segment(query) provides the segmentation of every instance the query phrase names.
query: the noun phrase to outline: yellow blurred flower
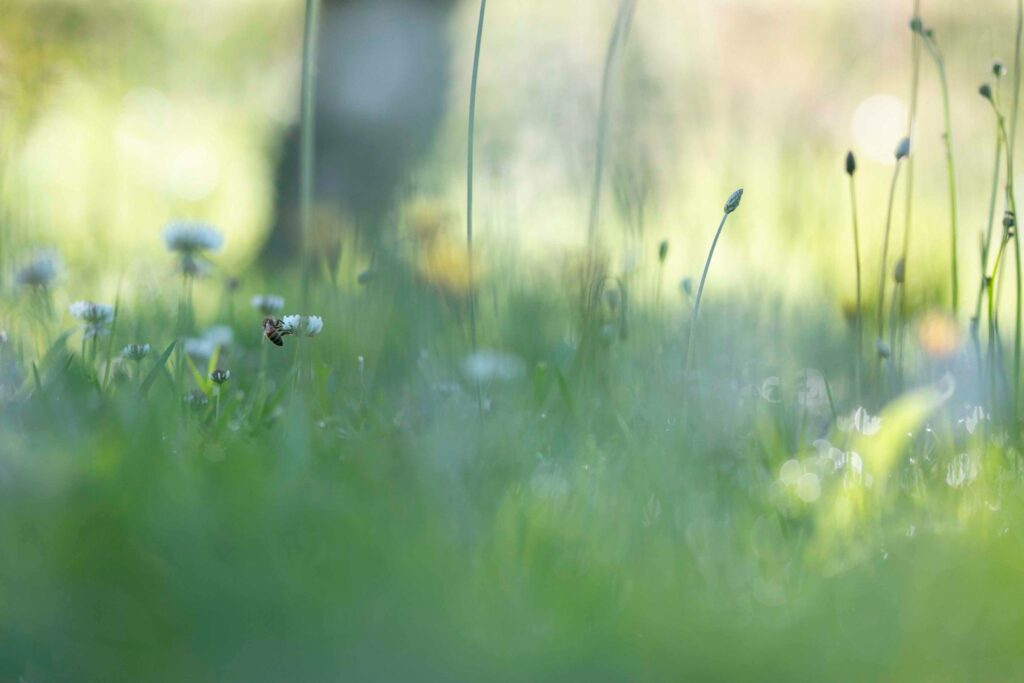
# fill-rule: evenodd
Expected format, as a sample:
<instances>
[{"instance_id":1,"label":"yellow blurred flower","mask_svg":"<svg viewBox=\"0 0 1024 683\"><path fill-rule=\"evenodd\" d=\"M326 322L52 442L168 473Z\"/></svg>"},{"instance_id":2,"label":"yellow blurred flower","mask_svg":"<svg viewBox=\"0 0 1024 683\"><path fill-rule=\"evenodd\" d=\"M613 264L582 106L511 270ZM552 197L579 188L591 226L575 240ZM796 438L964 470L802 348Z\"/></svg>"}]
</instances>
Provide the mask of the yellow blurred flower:
<instances>
[{"instance_id":1,"label":"yellow blurred flower","mask_svg":"<svg viewBox=\"0 0 1024 683\"><path fill-rule=\"evenodd\" d=\"M450 213L443 203L429 199L418 199L407 204L404 211L405 221L415 238L423 242L430 242L437 238L449 224L451 219Z\"/></svg>"},{"instance_id":2,"label":"yellow blurred flower","mask_svg":"<svg viewBox=\"0 0 1024 683\"><path fill-rule=\"evenodd\" d=\"M926 355L938 360L944 360L953 356L959 347L961 338L961 331L954 319L942 312L933 311L924 315L917 323L917 335L919 344Z\"/></svg>"}]
</instances>

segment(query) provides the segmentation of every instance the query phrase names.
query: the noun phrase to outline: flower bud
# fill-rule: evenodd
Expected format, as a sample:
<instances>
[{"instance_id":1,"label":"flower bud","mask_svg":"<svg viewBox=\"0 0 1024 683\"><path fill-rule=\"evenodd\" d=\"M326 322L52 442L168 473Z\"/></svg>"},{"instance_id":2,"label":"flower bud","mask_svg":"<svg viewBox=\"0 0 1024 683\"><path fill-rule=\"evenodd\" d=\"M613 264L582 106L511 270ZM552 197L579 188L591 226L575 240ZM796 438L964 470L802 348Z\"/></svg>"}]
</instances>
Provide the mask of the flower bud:
<instances>
[{"instance_id":1,"label":"flower bud","mask_svg":"<svg viewBox=\"0 0 1024 683\"><path fill-rule=\"evenodd\" d=\"M894 269L894 279L897 284L903 284L905 277L905 262L904 258L900 258L897 262Z\"/></svg>"},{"instance_id":2,"label":"flower bud","mask_svg":"<svg viewBox=\"0 0 1024 683\"><path fill-rule=\"evenodd\" d=\"M891 351L889 346L886 342L881 339L876 339L876 349L880 358L884 359L888 359L891 355Z\"/></svg>"},{"instance_id":3,"label":"flower bud","mask_svg":"<svg viewBox=\"0 0 1024 683\"><path fill-rule=\"evenodd\" d=\"M724 207L724 212L727 214L731 213L737 209L740 203L743 193L743 189L741 188L733 192L728 199Z\"/></svg>"},{"instance_id":4,"label":"flower bud","mask_svg":"<svg viewBox=\"0 0 1024 683\"><path fill-rule=\"evenodd\" d=\"M994 76L998 79L1005 75L1007 71L1005 64L999 58L993 61L991 69Z\"/></svg>"},{"instance_id":5,"label":"flower bud","mask_svg":"<svg viewBox=\"0 0 1024 683\"><path fill-rule=\"evenodd\" d=\"M897 161L909 156L910 150L910 140L908 137L904 137L898 144L895 151Z\"/></svg>"},{"instance_id":6,"label":"flower bud","mask_svg":"<svg viewBox=\"0 0 1024 683\"><path fill-rule=\"evenodd\" d=\"M231 374L229 370L216 369L210 374L210 378L216 385L221 385L227 382Z\"/></svg>"},{"instance_id":7,"label":"flower bud","mask_svg":"<svg viewBox=\"0 0 1024 683\"><path fill-rule=\"evenodd\" d=\"M984 83L979 87L978 91L981 96L985 99L991 102L993 99L992 91L991 87L988 83Z\"/></svg>"},{"instance_id":8,"label":"flower bud","mask_svg":"<svg viewBox=\"0 0 1024 683\"><path fill-rule=\"evenodd\" d=\"M851 176L855 173L856 168L856 164L855 157L852 151L849 151L846 157L845 165L846 173Z\"/></svg>"},{"instance_id":9,"label":"flower bud","mask_svg":"<svg viewBox=\"0 0 1024 683\"><path fill-rule=\"evenodd\" d=\"M662 240L659 245L658 254L659 261L663 264L666 259L669 245L667 240Z\"/></svg>"}]
</instances>

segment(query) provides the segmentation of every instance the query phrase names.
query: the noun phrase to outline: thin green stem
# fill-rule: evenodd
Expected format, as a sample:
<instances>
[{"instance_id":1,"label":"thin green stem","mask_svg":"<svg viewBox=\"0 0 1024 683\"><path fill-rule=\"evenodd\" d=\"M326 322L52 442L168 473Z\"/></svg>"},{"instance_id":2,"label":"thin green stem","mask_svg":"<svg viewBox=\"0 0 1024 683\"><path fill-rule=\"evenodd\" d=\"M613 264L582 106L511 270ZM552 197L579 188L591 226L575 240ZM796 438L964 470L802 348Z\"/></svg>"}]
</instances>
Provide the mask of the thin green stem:
<instances>
[{"instance_id":1,"label":"thin green stem","mask_svg":"<svg viewBox=\"0 0 1024 683\"><path fill-rule=\"evenodd\" d=\"M1009 140L1007 148L1007 176L1008 198L1015 218L1016 213L1013 183L1013 159L1015 155L1015 148L1021 80L1021 57L1022 35L1024 31L1024 0L1018 0L1016 27L1014 69L1014 89ZM1016 320L1015 325L1013 411L1014 420L1019 413L1022 327L1022 287L1021 256L1019 240L1015 236L1016 291ZM1014 430L1015 436L1018 430Z\"/></svg>"},{"instance_id":2,"label":"thin green stem","mask_svg":"<svg viewBox=\"0 0 1024 683\"><path fill-rule=\"evenodd\" d=\"M939 76L943 107L945 156L949 197L950 223L950 237L951 289L952 310L954 317L958 314L959 306L958 279L957 230L957 196L953 150L948 82L945 67L944 59L938 46L933 37L929 36L925 39L925 44L936 66Z\"/></svg>"},{"instance_id":3,"label":"thin green stem","mask_svg":"<svg viewBox=\"0 0 1024 683\"><path fill-rule=\"evenodd\" d=\"M885 292L888 256L888 249L890 238L895 191L902 164L902 160L897 160L892 178L889 196L880 266L877 320L877 337L880 341L884 339Z\"/></svg>"},{"instance_id":4,"label":"thin green stem","mask_svg":"<svg viewBox=\"0 0 1024 683\"><path fill-rule=\"evenodd\" d=\"M718 241L730 212L724 212L712 242L704 267L695 300L694 308L691 318L688 345L685 368L685 375L689 376L693 361L698 320L703 291L713 255Z\"/></svg>"},{"instance_id":5,"label":"thin green stem","mask_svg":"<svg viewBox=\"0 0 1024 683\"><path fill-rule=\"evenodd\" d=\"M856 389L859 399L861 392L861 367L863 356L863 333L861 271L861 264L859 230L855 183L855 176L851 173L849 177L849 184L851 205L856 281L856 313L855 317L856 337L855 381Z\"/></svg>"},{"instance_id":6,"label":"thin green stem","mask_svg":"<svg viewBox=\"0 0 1024 683\"><path fill-rule=\"evenodd\" d=\"M634 10L636 0L622 0L608 43L602 74L596 137L595 164L587 226L587 251L586 290L588 294L592 291L591 282L596 277L596 261L597 239L601 192L603 182L608 122L609 95L612 70ZM594 302L588 300L586 307L588 316Z\"/></svg>"},{"instance_id":7,"label":"thin green stem","mask_svg":"<svg viewBox=\"0 0 1024 683\"><path fill-rule=\"evenodd\" d=\"M466 226L468 282L468 300L471 348L474 353L477 349L477 339L473 247L473 194L475 115L479 66L486 7L486 0L481 0L477 28L470 87L467 133ZM482 413L482 396L479 381L476 388L478 407Z\"/></svg>"},{"instance_id":8,"label":"thin green stem","mask_svg":"<svg viewBox=\"0 0 1024 683\"><path fill-rule=\"evenodd\" d=\"M913 140L913 125L916 118L918 105L920 80L921 42L920 37L915 30L912 34L911 59L911 79L910 100L905 137ZM905 189L905 201L904 234L902 256L904 267L904 284L906 284L909 259L909 250L912 219L914 177L914 158L907 158L907 177ZM906 305L907 287L902 287L900 312L906 312ZM914 0L913 13L913 18L920 18L920 0Z\"/></svg>"},{"instance_id":9,"label":"thin green stem","mask_svg":"<svg viewBox=\"0 0 1024 683\"><path fill-rule=\"evenodd\" d=\"M302 310L308 310L311 272L311 245L313 190L315 159L315 116L317 43L319 24L320 0L306 0L302 61L300 140L300 193L299 202L302 296Z\"/></svg>"}]
</instances>

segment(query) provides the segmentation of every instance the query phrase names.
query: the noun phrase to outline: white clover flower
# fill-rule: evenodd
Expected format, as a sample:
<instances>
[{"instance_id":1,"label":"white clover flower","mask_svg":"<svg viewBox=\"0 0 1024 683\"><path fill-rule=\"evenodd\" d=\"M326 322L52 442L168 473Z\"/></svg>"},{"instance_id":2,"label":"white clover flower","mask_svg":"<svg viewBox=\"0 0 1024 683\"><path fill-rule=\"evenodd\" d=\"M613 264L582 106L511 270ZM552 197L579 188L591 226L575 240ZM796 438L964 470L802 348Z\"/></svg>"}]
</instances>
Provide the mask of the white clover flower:
<instances>
[{"instance_id":1,"label":"white clover flower","mask_svg":"<svg viewBox=\"0 0 1024 683\"><path fill-rule=\"evenodd\" d=\"M140 361L146 357L150 352L151 348L149 344L130 344L125 346L122 352L122 355L125 359L133 361Z\"/></svg>"},{"instance_id":2,"label":"white clover flower","mask_svg":"<svg viewBox=\"0 0 1024 683\"><path fill-rule=\"evenodd\" d=\"M231 375L230 370L215 369L210 375L210 380L219 386L227 382L230 378Z\"/></svg>"},{"instance_id":3,"label":"white clover flower","mask_svg":"<svg viewBox=\"0 0 1024 683\"><path fill-rule=\"evenodd\" d=\"M777 376L772 376L767 378L763 381L759 390L759 394L764 401L771 403L778 403L781 399L781 379Z\"/></svg>"},{"instance_id":4,"label":"white clover flower","mask_svg":"<svg viewBox=\"0 0 1024 683\"><path fill-rule=\"evenodd\" d=\"M165 227L163 235L168 249L185 255L192 255L206 251L213 251L219 249L223 243L223 236L209 224L197 221L177 221L169 224Z\"/></svg>"},{"instance_id":5,"label":"white clover flower","mask_svg":"<svg viewBox=\"0 0 1024 683\"><path fill-rule=\"evenodd\" d=\"M57 252L50 250L38 250L33 256L31 260L27 263L16 273L15 278L17 285L39 289L47 289L52 285L59 275L62 269L62 262Z\"/></svg>"},{"instance_id":6,"label":"white clover flower","mask_svg":"<svg viewBox=\"0 0 1024 683\"><path fill-rule=\"evenodd\" d=\"M284 306L284 298L274 295L254 295L250 301L252 307L265 316L274 316L280 313Z\"/></svg>"},{"instance_id":7,"label":"white clover flower","mask_svg":"<svg viewBox=\"0 0 1024 683\"><path fill-rule=\"evenodd\" d=\"M81 322L85 336L88 339L100 336L106 333L107 329L114 319L114 310L112 306L88 301L76 301L69 306L69 313Z\"/></svg>"},{"instance_id":8,"label":"white clover flower","mask_svg":"<svg viewBox=\"0 0 1024 683\"><path fill-rule=\"evenodd\" d=\"M509 381L518 378L526 370L523 362L518 356L493 350L479 350L465 357L462 363L462 369L467 378L479 382L485 382L493 380Z\"/></svg>"},{"instance_id":9,"label":"white clover flower","mask_svg":"<svg viewBox=\"0 0 1024 683\"><path fill-rule=\"evenodd\" d=\"M323 329L323 319L319 316L311 316L289 315L281 318L282 326L282 331L287 334L293 334L314 337L318 335Z\"/></svg>"},{"instance_id":10,"label":"white clover flower","mask_svg":"<svg viewBox=\"0 0 1024 683\"><path fill-rule=\"evenodd\" d=\"M230 327L220 325L207 328L200 337L187 338L184 343L184 350L186 354L196 359L209 360L218 349L230 345L233 341L233 332Z\"/></svg>"},{"instance_id":11,"label":"white clover flower","mask_svg":"<svg viewBox=\"0 0 1024 683\"><path fill-rule=\"evenodd\" d=\"M878 416L872 416L862 407L858 407L853 411L849 417L839 417L837 420L837 427L843 432L854 431L864 435L872 435L878 432L881 426L882 418Z\"/></svg>"}]
</instances>

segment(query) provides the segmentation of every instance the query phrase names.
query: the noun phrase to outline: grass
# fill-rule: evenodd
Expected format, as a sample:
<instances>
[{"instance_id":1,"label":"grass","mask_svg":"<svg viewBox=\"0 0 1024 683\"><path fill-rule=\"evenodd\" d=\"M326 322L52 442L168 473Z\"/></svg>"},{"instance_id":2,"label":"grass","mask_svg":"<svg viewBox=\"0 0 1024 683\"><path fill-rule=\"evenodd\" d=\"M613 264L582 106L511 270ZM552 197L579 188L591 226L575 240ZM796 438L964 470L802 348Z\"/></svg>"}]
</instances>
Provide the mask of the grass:
<instances>
[{"instance_id":1,"label":"grass","mask_svg":"<svg viewBox=\"0 0 1024 683\"><path fill-rule=\"evenodd\" d=\"M173 254L124 280L101 334L88 338L62 305L93 285L78 269L46 286L11 288L12 308L35 313L5 318L0 368L0 680L261 681L294 680L540 681L775 680L1018 680L1024 672L1019 568L1024 562L1024 479L1013 396L1020 382L1003 357L993 290L1016 237L1012 133L997 108L996 187L1005 152L1007 221L995 247L988 238L982 256L988 322L987 354L969 347L948 292L915 268L914 299L943 301L937 310L909 309L905 265L886 309L894 203L910 140L899 145L883 223L857 211L857 194L878 170L848 162L857 304L851 327L843 327L825 286L788 301L752 280L746 290L705 286L714 256L717 275L743 240L764 228L758 173L745 176L752 191L717 256L716 247L742 192L730 196L706 257L695 300L660 285L677 268L664 241L626 275L609 266L580 293L563 271L524 272L523 255L495 249L462 288L418 265L415 239L395 230L378 244L396 246L366 280L358 257L342 259L336 281L313 276L308 242L301 266L281 273L246 272L238 289L170 270ZM609 43L597 114L596 186L588 198L588 263L611 263L595 238L604 141L614 110L608 79L634 6L624 1ZM252 294L280 293L292 311L323 316L322 333L287 335L282 349L262 339ZM862 372L863 309L877 303L876 339L900 340L900 378ZM468 124L466 257L473 260L473 161L476 89L485 5L479 6ZM861 292L861 238L881 238L879 292ZM310 76L316 20L309 20L303 73ZM311 81L307 81L302 121L312 123ZM118 350L133 344L153 349L128 360ZM358 236L347 235L341 253L359 254ZM302 136L309 184L314 146ZM918 177L944 174L919 163ZM221 324L231 335L199 334Z\"/></svg>"}]
</instances>

